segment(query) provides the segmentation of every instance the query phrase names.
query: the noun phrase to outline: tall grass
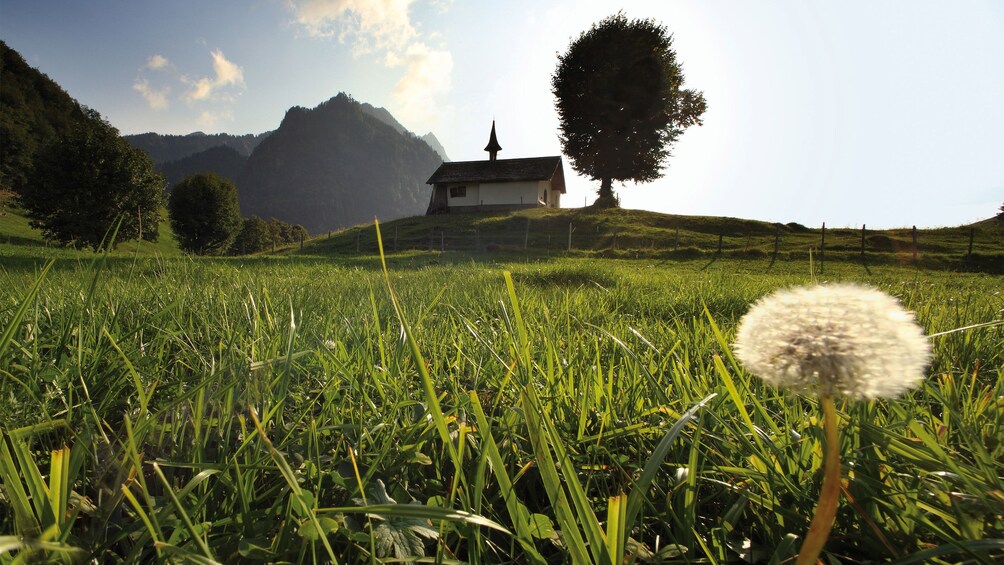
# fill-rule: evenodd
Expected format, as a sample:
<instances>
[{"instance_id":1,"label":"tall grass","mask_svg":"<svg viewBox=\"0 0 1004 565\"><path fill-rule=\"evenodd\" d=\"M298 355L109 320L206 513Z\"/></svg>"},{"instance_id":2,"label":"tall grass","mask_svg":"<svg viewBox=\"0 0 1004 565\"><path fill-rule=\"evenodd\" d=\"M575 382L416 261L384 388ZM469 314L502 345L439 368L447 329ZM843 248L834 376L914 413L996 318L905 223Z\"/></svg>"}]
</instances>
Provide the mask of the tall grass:
<instances>
[{"instance_id":1,"label":"tall grass","mask_svg":"<svg viewBox=\"0 0 1004 565\"><path fill-rule=\"evenodd\" d=\"M806 265L779 265L764 275L763 264L740 260L677 262L562 259L539 263L440 263L437 255L421 254L398 260L306 258L211 260L147 258L11 263L0 272L0 358L0 419L2 423L0 547L3 562L49 560L241 562L376 562L425 558L443 562L783 562L794 555L813 511L822 463L812 401L762 386L733 359L729 346L736 322L754 299L780 287L812 280ZM935 360L925 385L902 400L839 406L845 483L827 555L847 562L992 562L1004 553L1004 334L999 324L933 337ZM931 334L1002 318L998 277L828 265L827 280L863 280L899 297Z\"/></svg>"}]
</instances>

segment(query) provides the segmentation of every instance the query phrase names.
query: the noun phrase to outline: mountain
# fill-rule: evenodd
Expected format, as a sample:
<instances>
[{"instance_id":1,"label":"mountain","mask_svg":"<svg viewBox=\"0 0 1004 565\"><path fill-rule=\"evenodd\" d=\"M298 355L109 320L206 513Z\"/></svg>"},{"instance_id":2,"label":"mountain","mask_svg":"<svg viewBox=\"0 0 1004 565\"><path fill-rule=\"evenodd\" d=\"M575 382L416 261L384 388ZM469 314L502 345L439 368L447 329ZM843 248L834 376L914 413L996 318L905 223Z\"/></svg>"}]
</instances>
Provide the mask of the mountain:
<instances>
[{"instance_id":1,"label":"mountain","mask_svg":"<svg viewBox=\"0 0 1004 565\"><path fill-rule=\"evenodd\" d=\"M450 161L445 149L433 133L430 132L420 138L424 141L434 150L439 154L444 161Z\"/></svg>"},{"instance_id":2,"label":"mountain","mask_svg":"<svg viewBox=\"0 0 1004 565\"><path fill-rule=\"evenodd\" d=\"M414 136L415 135L398 122L389 111L381 107L375 107L366 103L361 103L360 108L364 113L368 114L389 125L401 134ZM425 135L418 138L427 143L433 150L437 152L444 161L450 161L445 150L439 141L431 131Z\"/></svg>"},{"instance_id":3,"label":"mountain","mask_svg":"<svg viewBox=\"0 0 1004 565\"><path fill-rule=\"evenodd\" d=\"M219 145L177 160L164 163L158 166L171 187L191 174L211 172L236 183L247 160L247 156L242 154L238 150L226 145Z\"/></svg>"},{"instance_id":4,"label":"mountain","mask_svg":"<svg viewBox=\"0 0 1004 565\"><path fill-rule=\"evenodd\" d=\"M363 112L377 119L390 126L396 131L401 134L409 134L410 132L401 124L393 116L389 111L382 107L375 107L367 103L359 103L359 109Z\"/></svg>"},{"instance_id":5,"label":"mountain","mask_svg":"<svg viewBox=\"0 0 1004 565\"><path fill-rule=\"evenodd\" d=\"M236 135L226 134L206 134L202 132L195 132L187 135L165 135L154 133L148 133L123 136L127 141L134 146L147 152L156 165L160 165L165 163L182 159L218 146L225 146L231 148L244 157L248 157L261 141L272 133Z\"/></svg>"},{"instance_id":6,"label":"mountain","mask_svg":"<svg viewBox=\"0 0 1004 565\"><path fill-rule=\"evenodd\" d=\"M250 156L238 181L242 214L273 217L292 224L300 224L315 233L372 221L374 217L384 220L423 214L428 203L429 189L424 183L443 160L427 143L373 115L373 110L342 93L312 109L295 107L288 110L279 128L259 144Z\"/></svg>"},{"instance_id":7,"label":"mountain","mask_svg":"<svg viewBox=\"0 0 1004 565\"><path fill-rule=\"evenodd\" d=\"M0 189L15 189L25 183L35 151L50 139L66 133L75 125L87 120L78 102L46 75L27 64L20 54L0 40Z\"/></svg>"}]
</instances>

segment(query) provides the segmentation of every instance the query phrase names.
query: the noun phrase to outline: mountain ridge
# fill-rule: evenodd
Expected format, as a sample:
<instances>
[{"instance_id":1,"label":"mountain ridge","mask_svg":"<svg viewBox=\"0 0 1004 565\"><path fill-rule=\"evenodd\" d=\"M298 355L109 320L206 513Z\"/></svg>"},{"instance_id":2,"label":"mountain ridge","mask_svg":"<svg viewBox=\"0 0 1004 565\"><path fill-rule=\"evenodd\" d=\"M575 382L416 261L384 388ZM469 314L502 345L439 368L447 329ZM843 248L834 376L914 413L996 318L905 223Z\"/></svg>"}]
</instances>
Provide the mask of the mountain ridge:
<instances>
[{"instance_id":1,"label":"mountain ridge","mask_svg":"<svg viewBox=\"0 0 1004 565\"><path fill-rule=\"evenodd\" d=\"M423 214L430 198L425 182L443 159L423 140L373 114L373 107L356 101L345 92L311 109L296 106L288 110L278 129L260 143L250 155L237 183L243 215L273 217L292 224L301 224L313 233L346 227L378 217L383 220Z\"/></svg>"},{"instance_id":2,"label":"mountain ridge","mask_svg":"<svg viewBox=\"0 0 1004 565\"><path fill-rule=\"evenodd\" d=\"M165 163L182 159L218 146L230 147L245 157L249 156L254 149L264 139L270 135L272 130L257 134L242 134L238 135L225 133L207 134L200 132L178 135L150 132L139 134L132 134L123 136L131 145L147 152L155 164L159 166Z\"/></svg>"}]
</instances>

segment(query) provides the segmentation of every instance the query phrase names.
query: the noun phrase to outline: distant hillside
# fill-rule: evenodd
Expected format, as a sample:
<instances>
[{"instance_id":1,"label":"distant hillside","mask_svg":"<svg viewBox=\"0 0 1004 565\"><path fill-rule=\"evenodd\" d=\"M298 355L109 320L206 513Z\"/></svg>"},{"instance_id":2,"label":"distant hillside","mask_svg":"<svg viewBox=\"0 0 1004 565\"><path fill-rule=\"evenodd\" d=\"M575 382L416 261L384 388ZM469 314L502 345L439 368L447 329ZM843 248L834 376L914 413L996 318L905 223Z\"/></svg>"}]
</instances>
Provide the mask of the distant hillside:
<instances>
[{"instance_id":1,"label":"distant hillside","mask_svg":"<svg viewBox=\"0 0 1004 565\"><path fill-rule=\"evenodd\" d=\"M236 183L247 161L247 157L230 146L220 145L183 158L165 163L159 166L170 186L175 185L186 177L193 174L211 172Z\"/></svg>"},{"instance_id":2,"label":"distant hillside","mask_svg":"<svg viewBox=\"0 0 1004 565\"><path fill-rule=\"evenodd\" d=\"M0 40L0 189L8 188L15 189L25 182L28 169L36 150L48 140L66 132L75 124L85 120L81 107L72 97L46 75L28 65L20 54Z\"/></svg>"},{"instance_id":3,"label":"distant hillside","mask_svg":"<svg viewBox=\"0 0 1004 565\"><path fill-rule=\"evenodd\" d=\"M134 146L147 152L156 165L160 165L168 162L180 160L219 146L225 146L231 148L244 157L249 156L258 144L271 133L237 135L225 134L207 134L200 132L195 132L187 135L168 135L153 133L148 133L123 136L127 141Z\"/></svg>"},{"instance_id":4,"label":"distant hillside","mask_svg":"<svg viewBox=\"0 0 1004 565\"><path fill-rule=\"evenodd\" d=\"M238 182L242 214L276 218L294 224L303 224L312 234L370 221L376 216L383 220L424 213L429 200L429 189L424 183L443 160L426 142L374 116L372 111L343 93L311 110L295 106L288 111L279 128L261 143L250 156Z\"/></svg>"}]
</instances>

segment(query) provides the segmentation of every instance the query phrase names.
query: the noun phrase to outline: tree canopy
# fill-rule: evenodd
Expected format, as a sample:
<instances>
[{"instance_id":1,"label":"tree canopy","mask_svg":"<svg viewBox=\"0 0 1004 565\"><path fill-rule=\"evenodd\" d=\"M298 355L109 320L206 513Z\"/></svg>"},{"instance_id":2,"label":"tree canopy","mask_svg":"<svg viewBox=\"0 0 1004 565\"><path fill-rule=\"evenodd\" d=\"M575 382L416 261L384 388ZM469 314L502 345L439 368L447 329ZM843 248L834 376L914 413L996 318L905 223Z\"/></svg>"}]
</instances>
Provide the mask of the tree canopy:
<instances>
[{"instance_id":1,"label":"tree canopy","mask_svg":"<svg viewBox=\"0 0 1004 565\"><path fill-rule=\"evenodd\" d=\"M175 186L168 200L168 208L171 225L180 246L183 250L201 255L208 254L218 254L226 252L242 227L237 188L232 182L212 173L199 173L187 177Z\"/></svg>"},{"instance_id":2,"label":"tree canopy","mask_svg":"<svg viewBox=\"0 0 1004 565\"><path fill-rule=\"evenodd\" d=\"M99 249L110 229L118 226L117 241L141 238L153 241L157 239L163 201L164 179L154 171L152 163L144 152L134 148L119 136L119 132L94 110L83 108L86 119L74 125L65 133L52 138L35 153L31 170L19 192L19 198L32 226L42 231L44 237L64 243L72 243Z\"/></svg>"},{"instance_id":3,"label":"tree canopy","mask_svg":"<svg viewBox=\"0 0 1004 565\"><path fill-rule=\"evenodd\" d=\"M672 145L688 126L700 124L707 105L702 92L683 88L684 74L672 46L672 38L667 29L651 20L629 20L619 12L595 24L571 43L565 54L561 55L551 83L560 122L560 141L573 169L601 183L597 203L612 205L616 202L612 188L612 181L649 182L659 178Z\"/></svg>"}]
</instances>

